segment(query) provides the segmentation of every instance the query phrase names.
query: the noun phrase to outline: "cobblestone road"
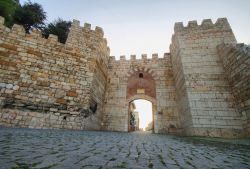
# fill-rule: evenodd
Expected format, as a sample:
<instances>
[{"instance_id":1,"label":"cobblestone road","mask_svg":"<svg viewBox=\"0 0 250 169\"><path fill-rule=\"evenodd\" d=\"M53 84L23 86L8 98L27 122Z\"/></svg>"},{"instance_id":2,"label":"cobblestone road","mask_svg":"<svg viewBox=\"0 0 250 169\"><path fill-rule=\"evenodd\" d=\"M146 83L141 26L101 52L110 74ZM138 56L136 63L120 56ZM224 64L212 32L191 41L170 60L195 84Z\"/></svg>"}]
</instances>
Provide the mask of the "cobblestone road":
<instances>
[{"instance_id":1,"label":"cobblestone road","mask_svg":"<svg viewBox=\"0 0 250 169\"><path fill-rule=\"evenodd\" d=\"M245 145L241 146L235 144L196 140L191 138L187 138L164 135L160 135L145 133L126 133L104 132L73 131L53 130L10 129L9 129L0 128L0 169L11 168L16 169L24 169L33 168L48 169L53 168L64 169L90 168L97 169L124 168L143 169L152 168L156 169L161 168L167 168L171 169L180 168L197 168L201 169L208 168L250 168L250 146Z\"/></svg>"}]
</instances>

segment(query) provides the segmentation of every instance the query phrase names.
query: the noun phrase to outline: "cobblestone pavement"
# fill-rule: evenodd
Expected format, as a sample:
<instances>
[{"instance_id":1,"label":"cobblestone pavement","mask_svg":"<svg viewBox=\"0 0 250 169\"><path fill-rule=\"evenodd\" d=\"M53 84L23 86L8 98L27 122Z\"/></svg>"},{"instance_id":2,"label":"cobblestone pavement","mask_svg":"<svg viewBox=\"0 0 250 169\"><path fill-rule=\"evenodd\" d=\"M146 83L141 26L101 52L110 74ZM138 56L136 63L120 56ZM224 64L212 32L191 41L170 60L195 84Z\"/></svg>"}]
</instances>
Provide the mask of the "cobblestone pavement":
<instances>
[{"instance_id":1,"label":"cobblestone pavement","mask_svg":"<svg viewBox=\"0 0 250 169\"><path fill-rule=\"evenodd\" d=\"M250 145L237 145L233 144L202 140L198 140L190 138L144 133L127 133L105 132L74 131L54 130L13 129L0 128L0 169L8 168L19 169L37 168L44 169L56 168L61 169L90 168L97 169L124 168L143 169L152 168L156 169L161 168L170 168L168 169L182 168L186 169L191 168L196 168L200 169L209 168L250 168Z\"/></svg>"}]
</instances>

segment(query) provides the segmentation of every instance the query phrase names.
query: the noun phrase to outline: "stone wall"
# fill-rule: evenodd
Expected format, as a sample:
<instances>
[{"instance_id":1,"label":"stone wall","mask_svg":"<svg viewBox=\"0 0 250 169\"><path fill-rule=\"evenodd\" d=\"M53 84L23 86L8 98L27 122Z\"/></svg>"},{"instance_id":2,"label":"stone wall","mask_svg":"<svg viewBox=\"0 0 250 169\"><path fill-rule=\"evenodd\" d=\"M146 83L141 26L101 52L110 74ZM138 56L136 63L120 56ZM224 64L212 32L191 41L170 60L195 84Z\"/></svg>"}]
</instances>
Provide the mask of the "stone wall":
<instances>
[{"instance_id":1,"label":"stone wall","mask_svg":"<svg viewBox=\"0 0 250 169\"><path fill-rule=\"evenodd\" d=\"M191 126L192 126L192 118L188 99L187 88L185 84L185 80L183 67L182 62L182 57L180 56L180 52L179 43L173 36L172 40L171 51L171 62L173 66L173 76L175 81L176 95L177 108L179 113L180 130L183 132L181 133L185 133L185 130Z\"/></svg>"},{"instance_id":2,"label":"stone wall","mask_svg":"<svg viewBox=\"0 0 250 169\"><path fill-rule=\"evenodd\" d=\"M233 44L222 44L217 47L217 48L225 70L231 89L235 98L234 100L238 111L246 119L243 119L245 124L245 128L247 129L248 133L250 133L250 47L243 44L231 45Z\"/></svg>"},{"instance_id":3,"label":"stone wall","mask_svg":"<svg viewBox=\"0 0 250 169\"><path fill-rule=\"evenodd\" d=\"M26 34L22 26L14 25L11 30L3 25L4 19L0 17L0 72L1 70L0 79L0 100L1 104L0 119L0 125L27 127L44 128L63 128L86 129L100 130L101 115L101 111L93 112L90 108L90 103L93 97L92 88L98 80L99 76L96 72L99 68L97 63L103 62L107 63L109 52L107 45L100 28L93 30L88 29L90 33L88 38L82 37L84 41L81 45L85 47L77 46L70 38L78 33L73 29L77 26L81 30L86 28L81 28L78 21L73 22L69 37L66 44L59 43L56 36L50 35L48 39L42 38L41 33L35 30L28 34ZM100 92L104 93L103 87ZM99 80L105 83L103 79Z\"/></svg>"},{"instance_id":4,"label":"stone wall","mask_svg":"<svg viewBox=\"0 0 250 169\"><path fill-rule=\"evenodd\" d=\"M234 35L228 22L225 18L219 18L214 25L211 20L203 20L201 25L197 25L197 21L190 21L187 27L184 27L182 23L176 23L174 28L175 32L172 39L172 44L170 48L171 53L172 63L177 65L177 67L174 71L176 86L179 93L178 96L178 104L180 116L184 116L181 123L185 134L192 135L232 137L243 136L243 123L244 123L242 114L237 111L234 105L234 99L220 58L217 52L216 46L222 43L237 44Z\"/></svg>"},{"instance_id":5,"label":"stone wall","mask_svg":"<svg viewBox=\"0 0 250 169\"><path fill-rule=\"evenodd\" d=\"M213 24L211 20L203 20L201 25L197 25L197 21L190 21L185 28L182 23L176 23L170 49L170 53L166 53L163 58L158 58L158 54L153 54L151 59L144 55L138 60L134 54L128 61L122 55L118 61L113 57L109 57L109 49L102 28L96 27L94 31L87 22L82 28L79 21L74 20L70 29L66 44L58 43L56 35L50 35L48 39L44 39L39 31L33 30L30 34L26 34L22 26L16 25L11 29L4 26L4 19L0 16L0 125L13 127L48 128L86 129L92 130L128 131L129 119L129 104L135 99L145 99L152 102L153 110L153 127L155 133L176 133L180 134L219 137L240 137L249 135L250 126L249 97L249 48L237 45L234 35L229 24L225 18L219 19Z\"/></svg>"},{"instance_id":6,"label":"stone wall","mask_svg":"<svg viewBox=\"0 0 250 169\"><path fill-rule=\"evenodd\" d=\"M92 82L90 90L90 103L89 103L92 108L96 109L96 120L98 121L93 121L93 124L98 124L100 130L101 128L103 106L106 88L107 83L108 63L110 51L109 47L107 45L107 40L103 37L104 35L102 28L96 26L95 30L91 30L91 24L85 22L84 27L80 27L80 22L76 20L73 20L73 23L70 29L70 32L68 36L66 44L68 47L72 47L77 49L83 53L88 57L90 61L89 68L90 72L89 73Z\"/></svg>"},{"instance_id":7,"label":"stone wall","mask_svg":"<svg viewBox=\"0 0 250 169\"><path fill-rule=\"evenodd\" d=\"M119 61L114 58L115 57L110 57L108 73L109 77L109 82L107 86L106 96L104 110L103 126L105 130L120 131L128 131L128 110L129 102L138 99L145 99L151 101L153 105L154 129L155 133L163 133L178 132L179 124L176 102L176 93L175 89L173 76L172 67L169 54L165 54L164 58L158 58L158 54L154 54L149 60L146 55L142 55L142 59L136 59L135 55L131 56L130 60L126 60L125 56L121 56ZM145 88L138 86L134 85L134 90L133 90L133 80L128 84L130 77L135 77L134 81L136 81L136 78L139 73L143 73L145 81L144 84L146 84L146 76L151 76L154 81L155 85L155 89L156 94L155 99L153 94ZM145 89L145 93L138 93L132 92L138 90L136 89ZM132 93L128 93L128 85Z\"/></svg>"}]
</instances>

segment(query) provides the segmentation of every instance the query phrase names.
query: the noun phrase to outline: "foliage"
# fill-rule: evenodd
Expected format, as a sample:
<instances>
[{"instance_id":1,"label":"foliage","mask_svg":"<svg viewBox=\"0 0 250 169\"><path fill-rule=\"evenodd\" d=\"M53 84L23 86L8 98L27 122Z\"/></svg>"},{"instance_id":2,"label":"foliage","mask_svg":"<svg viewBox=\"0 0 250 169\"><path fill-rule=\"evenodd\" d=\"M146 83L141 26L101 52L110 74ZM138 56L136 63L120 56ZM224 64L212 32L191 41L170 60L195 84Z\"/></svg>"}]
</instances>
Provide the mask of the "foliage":
<instances>
[{"instance_id":1,"label":"foliage","mask_svg":"<svg viewBox=\"0 0 250 169\"><path fill-rule=\"evenodd\" d=\"M43 8L40 4L36 3L31 3L33 2L27 1L23 6L19 5L16 10L15 13L14 18L14 22L19 24L23 25L27 33L28 32L29 32L31 28L35 28L41 30L44 26L45 25L44 22L46 18L46 12L44 12Z\"/></svg>"},{"instance_id":2,"label":"foliage","mask_svg":"<svg viewBox=\"0 0 250 169\"><path fill-rule=\"evenodd\" d=\"M58 36L58 38L61 43L65 43L68 35L70 26L71 26L71 22L70 21L66 21L60 18L52 22L47 25L44 23L46 19L46 13L43 9L43 8L40 4L31 2L29 1L24 3L24 5L20 5L19 0L0 0L0 16L6 17L5 18L5 25L9 27L10 27L15 23L22 25L23 25L27 33L29 33L31 29L31 28L35 28L41 31L46 38L48 38L49 34L53 34Z\"/></svg>"},{"instance_id":3,"label":"foliage","mask_svg":"<svg viewBox=\"0 0 250 169\"><path fill-rule=\"evenodd\" d=\"M70 25L71 27L71 23L70 21L66 21L60 18L56 19L58 20L53 21L53 22L48 24L43 30L43 34L46 38L50 35L48 34L53 34L58 36L59 42L64 43L66 42L69 31Z\"/></svg>"},{"instance_id":4,"label":"foliage","mask_svg":"<svg viewBox=\"0 0 250 169\"><path fill-rule=\"evenodd\" d=\"M17 0L1 0L0 3L0 16L3 16L5 19L5 25L9 27L12 26L14 19L13 21L13 17L15 13L16 9L19 5L19 1Z\"/></svg>"}]
</instances>

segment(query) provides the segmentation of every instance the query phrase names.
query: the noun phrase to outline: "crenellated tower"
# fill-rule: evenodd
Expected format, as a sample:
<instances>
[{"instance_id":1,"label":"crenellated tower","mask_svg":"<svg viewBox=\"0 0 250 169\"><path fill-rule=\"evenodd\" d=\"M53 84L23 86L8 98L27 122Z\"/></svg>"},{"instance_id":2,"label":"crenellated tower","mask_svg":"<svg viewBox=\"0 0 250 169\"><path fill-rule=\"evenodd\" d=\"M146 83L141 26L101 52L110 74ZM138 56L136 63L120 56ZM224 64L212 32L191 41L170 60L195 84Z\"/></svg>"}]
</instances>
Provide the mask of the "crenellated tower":
<instances>
[{"instance_id":1,"label":"crenellated tower","mask_svg":"<svg viewBox=\"0 0 250 169\"><path fill-rule=\"evenodd\" d=\"M78 49L86 55L87 57L94 58L99 62L105 62L103 63L107 65L108 59L110 53L110 49L107 45L107 41L105 37L104 39L104 33L102 28L97 26L96 26L94 30L91 29L91 24L87 23L85 23L83 27L80 26L80 22L76 20L73 20L68 36L66 43L66 46L71 47L73 47Z\"/></svg>"},{"instance_id":2,"label":"crenellated tower","mask_svg":"<svg viewBox=\"0 0 250 169\"><path fill-rule=\"evenodd\" d=\"M76 20L73 20L68 36L67 40L65 45L70 48L78 49L81 53L87 57L88 62L90 69L90 73L92 76L92 86L90 90L90 104L92 107L96 107L98 112L101 112L103 106L106 88L107 82L108 72L107 67L108 69L108 62L110 53L110 49L107 45L107 41L104 37L104 33L101 27L96 26L94 30L91 29L91 24L85 23L83 27L80 26L80 22ZM101 119L101 114L100 117Z\"/></svg>"},{"instance_id":3,"label":"crenellated tower","mask_svg":"<svg viewBox=\"0 0 250 169\"><path fill-rule=\"evenodd\" d=\"M219 18L214 24L209 18L202 21L201 25L197 25L197 21L189 21L185 28L182 23L176 23L174 27L174 34L172 38L172 43L170 47L171 57L177 93L178 108L179 112L181 127L184 133L188 135L198 135L219 137L220 136L227 137L244 136L243 127L244 122L243 120L245 117L236 109L234 99L222 62L217 52L217 46L223 43L235 45L236 44L236 40L229 24L226 18Z\"/></svg>"},{"instance_id":4,"label":"crenellated tower","mask_svg":"<svg viewBox=\"0 0 250 169\"><path fill-rule=\"evenodd\" d=\"M159 57L155 52L150 59L144 53L139 60L134 54L128 59L124 56L120 56L120 60L111 55L102 28L96 27L93 31L90 24L85 23L83 28L77 20L73 21L65 44L59 43L57 36L51 34L47 39L43 38L41 32L33 29L28 35L21 25L14 25L11 29L4 26L4 18L0 16L0 125L12 127L81 129L88 130L129 131L130 125L130 115L129 108L131 103L137 99L144 99L152 102L152 130L156 133L168 133L217 137L244 137L249 136L250 130L250 84L250 61L249 46L237 43L231 28L226 18L220 18L214 23L209 19L205 19L199 26L196 21L189 21L187 27L180 22L175 24L169 53L165 53L163 57Z\"/></svg>"}]
</instances>

